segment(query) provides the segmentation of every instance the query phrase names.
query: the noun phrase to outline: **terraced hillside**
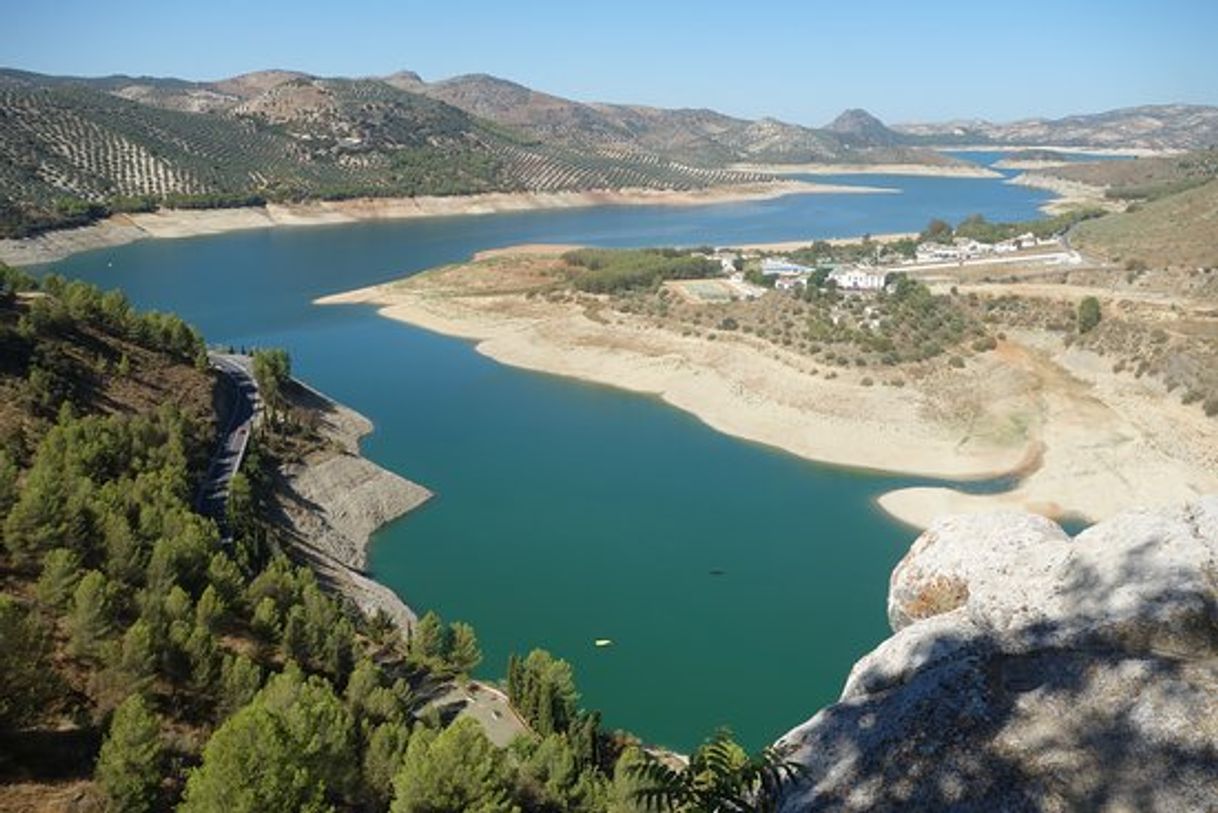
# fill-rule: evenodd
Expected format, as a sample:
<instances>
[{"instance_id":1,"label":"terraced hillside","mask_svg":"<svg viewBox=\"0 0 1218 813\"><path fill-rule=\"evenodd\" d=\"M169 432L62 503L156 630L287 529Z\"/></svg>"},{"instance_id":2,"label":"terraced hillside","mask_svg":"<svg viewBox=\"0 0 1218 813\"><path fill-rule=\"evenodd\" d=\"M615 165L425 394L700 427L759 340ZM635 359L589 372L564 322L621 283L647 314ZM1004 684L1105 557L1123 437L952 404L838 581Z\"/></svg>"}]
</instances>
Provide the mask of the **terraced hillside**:
<instances>
[{"instance_id":1,"label":"terraced hillside","mask_svg":"<svg viewBox=\"0 0 1218 813\"><path fill-rule=\"evenodd\" d=\"M685 189L767 180L768 176L693 165L632 147L583 148L541 141L478 118L448 104L375 80L317 79L287 72L269 72L207 85L170 80L92 80L87 83L5 71L0 74L0 236L21 236L49 228L79 223L115 209L148 208L163 205L198 207L256 204L264 200L465 194L489 191L553 191L627 188Z\"/></svg>"}]
</instances>

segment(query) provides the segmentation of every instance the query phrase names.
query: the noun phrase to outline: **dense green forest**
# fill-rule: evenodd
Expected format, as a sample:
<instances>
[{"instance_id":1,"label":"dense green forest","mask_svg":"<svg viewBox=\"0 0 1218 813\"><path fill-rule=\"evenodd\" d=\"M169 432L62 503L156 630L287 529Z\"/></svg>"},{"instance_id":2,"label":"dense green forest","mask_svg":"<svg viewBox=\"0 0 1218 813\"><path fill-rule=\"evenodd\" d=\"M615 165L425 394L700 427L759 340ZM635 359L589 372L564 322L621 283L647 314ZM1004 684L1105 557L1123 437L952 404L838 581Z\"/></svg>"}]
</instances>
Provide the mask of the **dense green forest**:
<instances>
[{"instance_id":1,"label":"dense green forest","mask_svg":"<svg viewBox=\"0 0 1218 813\"><path fill-rule=\"evenodd\" d=\"M507 693L527 730L506 748L495 747L474 718L457 716L435 701L446 685L465 683L482 658L473 628L427 613L407 634L384 616L367 618L346 600L327 591L309 568L294 562L269 521L275 458L295 420L274 389L290 376L290 361L281 350L256 354L255 372L278 416L266 421L233 487L228 519L233 541L224 545L214 522L195 512L192 497L211 450L221 404L200 336L175 316L136 313L122 296L51 276L40 283L0 265L0 601L0 782L17 801L41 808L65 792L115 811L544 811L607 811L738 809L707 800L748 797L763 784L755 762L721 734L706 746L727 752L699 781L652 755L626 733L605 731L597 713L582 708L570 665L539 649L507 664ZM761 765L783 766L765 754Z\"/></svg>"}]
</instances>

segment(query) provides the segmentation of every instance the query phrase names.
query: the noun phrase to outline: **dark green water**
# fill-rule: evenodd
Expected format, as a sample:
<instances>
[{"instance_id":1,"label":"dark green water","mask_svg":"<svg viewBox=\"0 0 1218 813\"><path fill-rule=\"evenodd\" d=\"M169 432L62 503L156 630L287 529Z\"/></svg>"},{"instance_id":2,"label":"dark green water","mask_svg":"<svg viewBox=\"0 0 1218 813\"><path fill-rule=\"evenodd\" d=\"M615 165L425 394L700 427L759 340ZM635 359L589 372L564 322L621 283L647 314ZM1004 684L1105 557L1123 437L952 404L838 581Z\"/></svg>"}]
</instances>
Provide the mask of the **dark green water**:
<instances>
[{"instance_id":1,"label":"dark green water","mask_svg":"<svg viewBox=\"0 0 1218 813\"><path fill-rule=\"evenodd\" d=\"M415 607L474 622L486 653L483 676L500 676L508 653L542 645L574 663L587 706L604 709L608 725L631 729L651 741L687 749L718 725L730 725L750 747L770 741L836 697L852 663L887 635L884 608L888 574L914 536L873 507L876 494L917 481L823 467L719 434L657 400L496 365L467 344L382 319L365 307L314 307L315 296L387 280L494 246L539 241L624 245L728 243L916 230L934 215L956 220L976 211L996 220L1031 218L1044 193L988 180L876 177L834 179L900 188L902 194L796 196L769 202L684 209L620 208L246 232L205 238L148 242L85 254L54 265L58 272L123 289L138 305L178 311L203 329L213 343L286 345L301 376L372 418L378 429L364 444L370 458L437 491L434 502L376 535L371 570ZM597 650L592 641L605 636L617 644Z\"/></svg>"}]
</instances>

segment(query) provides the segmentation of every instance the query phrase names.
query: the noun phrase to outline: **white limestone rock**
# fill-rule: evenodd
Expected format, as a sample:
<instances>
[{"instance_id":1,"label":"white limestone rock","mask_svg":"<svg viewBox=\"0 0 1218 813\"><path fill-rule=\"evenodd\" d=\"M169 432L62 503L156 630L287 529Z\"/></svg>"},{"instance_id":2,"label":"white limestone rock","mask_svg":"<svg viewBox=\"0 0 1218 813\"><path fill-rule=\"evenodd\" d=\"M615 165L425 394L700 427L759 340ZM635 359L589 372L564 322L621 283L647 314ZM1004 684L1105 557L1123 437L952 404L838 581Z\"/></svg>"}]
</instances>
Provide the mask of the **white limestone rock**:
<instances>
[{"instance_id":1,"label":"white limestone rock","mask_svg":"<svg viewBox=\"0 0 1218 813\"><path fill-rule=\"evenodd\" d=\"M963 810L1218 810L1218 497L1207 497L1172 512L1132 511L1096 525L1072 539L1051 521L1029 515L1006 513L949 518L936 523L920 537L893 573L887 609L895 634L854 666L840 700L782 738L808 773L786 798L782 811Z\"/></svg>"}]
</instances>

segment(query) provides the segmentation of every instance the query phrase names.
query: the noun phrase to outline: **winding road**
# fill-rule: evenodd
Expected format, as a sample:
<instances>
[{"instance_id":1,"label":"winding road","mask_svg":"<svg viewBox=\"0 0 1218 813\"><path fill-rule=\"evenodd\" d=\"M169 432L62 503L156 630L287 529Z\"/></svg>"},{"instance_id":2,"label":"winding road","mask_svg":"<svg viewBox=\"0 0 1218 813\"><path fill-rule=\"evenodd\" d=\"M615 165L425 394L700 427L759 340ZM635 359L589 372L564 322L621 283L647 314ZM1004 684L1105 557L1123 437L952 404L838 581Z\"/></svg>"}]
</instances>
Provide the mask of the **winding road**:
<instances>
[{"instance_id":1,"label":"winding road","mask_svg":"<svg viewBox=\"0 0 1218 813\"><path fill-rule=\"evenodd\" d=\"M256 382L252 372L252 360L249 356L210 352L209 357L210 364L230 381L232 388L232 399L227 426L221 434L196 498L196 508L198 512L215 520L227 542L230 537L226 524L227 508L231 479L242 463L261 405Z\"/></svg>"}]
</instances>

